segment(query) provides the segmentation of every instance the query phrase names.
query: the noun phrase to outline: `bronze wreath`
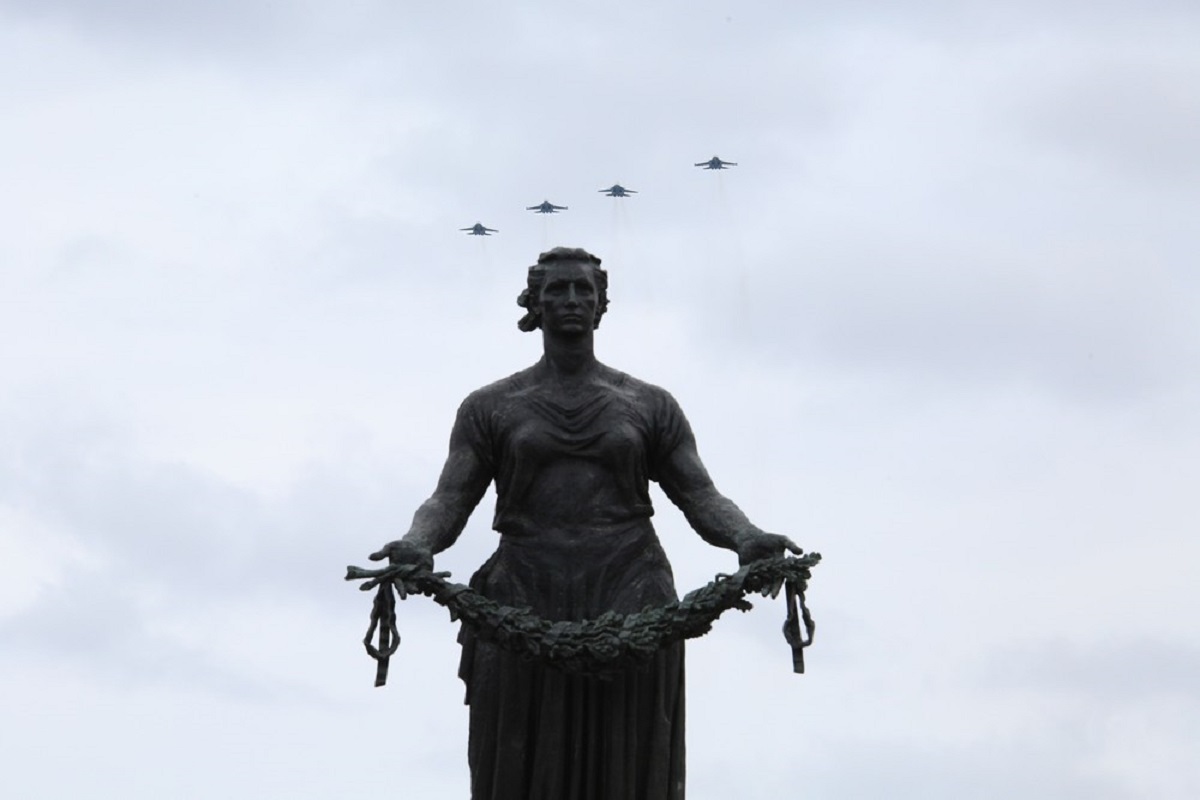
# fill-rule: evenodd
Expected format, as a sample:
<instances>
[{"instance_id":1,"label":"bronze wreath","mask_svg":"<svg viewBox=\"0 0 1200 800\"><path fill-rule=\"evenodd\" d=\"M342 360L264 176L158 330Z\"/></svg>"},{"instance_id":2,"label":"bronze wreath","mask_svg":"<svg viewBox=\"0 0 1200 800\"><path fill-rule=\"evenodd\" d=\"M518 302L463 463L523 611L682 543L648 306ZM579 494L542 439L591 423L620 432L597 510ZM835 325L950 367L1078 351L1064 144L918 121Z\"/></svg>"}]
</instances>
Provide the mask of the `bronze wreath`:
<instances>
[{"instance_id":1,"label":"bronze wreath","mask_svg":"<svg viewBox=\"0 0 1200 800\"><path fill-rule=\"evenodd\" d=\"M363 580L360 590L378 589L364 643L368 653L377 661L376 686L385 685L389 658L399 644L395 612L395 595L424 594L449 610L452 620L461 620L480 637L506 649L567 672L598 675L641 665L665 644L706 634L720 614L733 607L746 612L752 608L745 595L756 593L775 598L783 588L787 605L784 638L792 648L794 672L804 672L803 649L811 644L815 625L803 600L811 568L821 561L819 552L797 556L782 556L758 560L730 575L718 574L714 580L677 601L624 616L610 611L594 619L579 621L548 621L524 609L498 604L464 585L448 581L449 572L433 572L417 565L399 564L372 570L348 566L345 580ZM371 643L378 633L378 645Z\"/></svg>"}]
</instances>

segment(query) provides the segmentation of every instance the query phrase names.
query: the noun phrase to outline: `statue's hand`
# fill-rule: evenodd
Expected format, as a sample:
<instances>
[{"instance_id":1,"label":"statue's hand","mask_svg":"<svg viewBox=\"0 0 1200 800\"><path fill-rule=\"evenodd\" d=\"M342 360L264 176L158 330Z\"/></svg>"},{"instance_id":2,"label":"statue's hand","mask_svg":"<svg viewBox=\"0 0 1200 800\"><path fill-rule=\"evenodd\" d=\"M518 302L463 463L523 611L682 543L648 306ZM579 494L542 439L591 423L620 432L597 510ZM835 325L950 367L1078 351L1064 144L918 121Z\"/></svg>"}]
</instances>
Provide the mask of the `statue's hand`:
<instances>
[{"instance_id":1,"label":"statue's hand","mask_svg":"<svg viewBox=\"0 0 1200 800\"><path fill-rule=\"evenodd\" d=\"M745 534L738 543L737 550L740 567L761 559L782 556L787 550L796 555L802 555L804 551L788 537L779 534L755 532Z\"/></svg>"},{"instance_id":2,"label":"statue's hand","mask_svg":"<svg viewBox=\"0 0 1200 800\"><path fill-rule=\"evenodd\" d=\"M433 567L433 554L428 548L403 540L395 540L385 545L378 551L368 557L373 561L379 561L386 558L390 564L413 564L432 571Z\"/></svg>"}]
</instances>

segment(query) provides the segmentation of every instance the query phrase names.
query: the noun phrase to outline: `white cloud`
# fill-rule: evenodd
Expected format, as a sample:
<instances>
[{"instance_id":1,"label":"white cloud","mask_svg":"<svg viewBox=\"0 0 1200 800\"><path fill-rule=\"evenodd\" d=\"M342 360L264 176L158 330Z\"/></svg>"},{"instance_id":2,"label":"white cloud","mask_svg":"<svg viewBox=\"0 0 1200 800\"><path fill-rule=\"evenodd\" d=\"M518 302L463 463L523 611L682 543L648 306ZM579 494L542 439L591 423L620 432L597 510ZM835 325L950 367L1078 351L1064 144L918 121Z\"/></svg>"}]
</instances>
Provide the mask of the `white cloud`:
<instances>
[{"instance_id":1,"label":"white cloud","mask_svg":"<svg viewBox=\"0 0 1200 800\"><path fill-rule=\"evenodd\" d=\"M398 772L418 795L461 796L465 790L465 726L452 625L419 598L401 606L403 642L388 690L370 689L372 665L360 649L369 599L341 580L342 568L401 532L436 478L455 406L468 391L537 359L538 338L517 333L515 297L538 251L562 242L592 247L611 269L613 307L597 337L601 359L671 390L687 410L714 478L756 520L826 554L809 594L820 627L805 677L790 675L775 602L723 621L690 651L692 797L808 792L811 796L1185 798L1195 794L1194 669L1193 488L1197 415L1193 173L1191 6L1143 5L727 7L720 5L445 7L6 4L0 43L0 84L7 99L0 164L10 190L0 201L0 493L2 702L23 732L6 779L27 797L269 794L308 797L387 787ZM659 498L658 527L685 591L732 567ZM463 581L494 546L488 499L440 565ZM715 152L740 164L726 175L690 167ZM523 211L545 197L572 209L550 220ZM642 193L618 202L595 191L616 180ZM457 230L478 220L502 232L479 242Z\"/></svg>"}]
</instances>

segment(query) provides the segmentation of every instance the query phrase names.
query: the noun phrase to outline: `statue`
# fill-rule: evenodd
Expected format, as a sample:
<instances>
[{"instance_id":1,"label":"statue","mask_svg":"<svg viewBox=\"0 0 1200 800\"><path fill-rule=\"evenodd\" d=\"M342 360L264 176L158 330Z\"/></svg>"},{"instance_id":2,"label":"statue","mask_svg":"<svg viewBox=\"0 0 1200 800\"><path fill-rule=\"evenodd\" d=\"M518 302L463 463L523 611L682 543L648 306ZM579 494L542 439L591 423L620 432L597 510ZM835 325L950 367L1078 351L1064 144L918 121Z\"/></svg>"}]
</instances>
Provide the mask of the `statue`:
<instances>
[{"instance_id":1,"label":"statue","mask_svg":"<svg viewBox=\"0 0 1200 800\"><path fill-rule=\"evenodd\" d=\"M540 255L517 302L526 312L518 324L522 331L541 330L545 354L534 366L472 392L460 406L450 437L449 453L433 495L420 506L406 535L369 556L428 576L435 555L453 544L489 485L495 481L497 498L493 528L500 533L499 547L471 579L470 589L491 601L531 612L548 622L613 619L677 601L671 568L652 526L648 481L656 481L698 534L713 545L735 551L742 565L804 552L787 537L759 530L734 503L718 492L700 460L690 426L671 394L598 362L592 339L607 308L607 275L598 258L581 249L556 248ZM507 650L464 623L460 671L469 707L468 757L472 800L681 800L684 796L684 652L682 640L653 648L640 665L597 675L560 670Z\"/></svg>"}]
</instances>

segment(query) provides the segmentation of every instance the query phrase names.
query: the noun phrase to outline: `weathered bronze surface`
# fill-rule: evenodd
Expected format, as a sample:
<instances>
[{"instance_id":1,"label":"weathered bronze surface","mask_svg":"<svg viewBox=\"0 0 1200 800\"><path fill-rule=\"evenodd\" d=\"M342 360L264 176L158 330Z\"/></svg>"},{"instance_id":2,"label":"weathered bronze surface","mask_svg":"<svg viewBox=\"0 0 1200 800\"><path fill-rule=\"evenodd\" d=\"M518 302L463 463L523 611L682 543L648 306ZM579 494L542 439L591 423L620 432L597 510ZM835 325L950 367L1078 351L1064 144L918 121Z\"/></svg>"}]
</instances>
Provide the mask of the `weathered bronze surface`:
<instances>
[{"instance_id":1,"label":"weathered bronze surface","mask_svg":"<svg viewBox=\"0 0 1200 800\"><path fill-rule=\"evenodd\" d=\"M534 366L472 392L461 404L450 437L449 454L433 495L417 510L408 533L370 556L407 569L386 579L402 592L418 590L435 596L450 590L419 588L417 578L432 579L433 556L453 544L489 485L496 483L497 501L493 527L501 534L498 549L471 579L470 586L481 598L550 622L539 648L554 650L554 622L619 621L678 602L671 570L651 523L650 481L656 481L700 536L715 546L735 551L743 567L766 559L783 564L785 552L803 553L788 537L762 531L716 489L700 459L689 423L670 393L598 362L594 354L594 333L607 309L607 274L596 257L580 249L557 248L540 255L517 302L527 312L518 324L523 331L541 330L545 354ZM499 643L494 625L487 634L465 623L459 637L463 647L460 669L470 710L469 760L472 800L681 800L684 796L684 657L682 635L607 669L572 670ZM813 553L788 580L790 640L798 657L801 641L794 597L818 557ZM394 646L394 611L376 602L384 649ZM775 594L787 576L773 571L748 589Z\"/></svg>"}]
</instances>

